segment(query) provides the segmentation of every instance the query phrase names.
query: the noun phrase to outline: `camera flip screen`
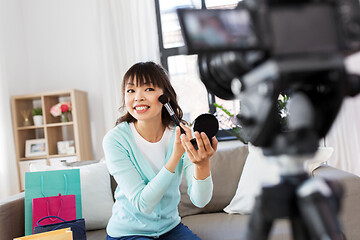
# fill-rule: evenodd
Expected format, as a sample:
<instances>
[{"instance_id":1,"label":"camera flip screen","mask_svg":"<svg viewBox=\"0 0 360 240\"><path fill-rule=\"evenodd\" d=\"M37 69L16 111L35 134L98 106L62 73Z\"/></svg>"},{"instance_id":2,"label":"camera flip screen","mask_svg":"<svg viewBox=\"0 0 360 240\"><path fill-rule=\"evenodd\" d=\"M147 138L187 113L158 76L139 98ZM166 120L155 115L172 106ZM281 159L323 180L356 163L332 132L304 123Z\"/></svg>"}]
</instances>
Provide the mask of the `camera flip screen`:
<instances>
[{"instance_id":1,"label":"camera flip screen","mask_svg":"<svg viewBox=\"0 0 360 240\"><path fill-rule=\"evenodd\" d=\"M213 10L183 9L179 9L178 12L179 20L182 27L185 40L189 52L195 53L209 51L240 50L259 49L259 41L254 30L250 16L248 12L244 10L221 10L217 9Z\"/></svg>"},{"instance_id":2,"label":"camera flip screen","mask_svg":"<svg viewBox=\"0 0 360 240\"><path fill-rule=\"evenodd\" d=\"M311 54L328 53L334 53L340 51L338 32L339 34L338 26L336 23L336 15L334 9L328 4L310 4L312 5L297 6L282 8L280 7L271 9L269 16L273 39L273 55L280 55Z\"/></svg>"}]
</instances>

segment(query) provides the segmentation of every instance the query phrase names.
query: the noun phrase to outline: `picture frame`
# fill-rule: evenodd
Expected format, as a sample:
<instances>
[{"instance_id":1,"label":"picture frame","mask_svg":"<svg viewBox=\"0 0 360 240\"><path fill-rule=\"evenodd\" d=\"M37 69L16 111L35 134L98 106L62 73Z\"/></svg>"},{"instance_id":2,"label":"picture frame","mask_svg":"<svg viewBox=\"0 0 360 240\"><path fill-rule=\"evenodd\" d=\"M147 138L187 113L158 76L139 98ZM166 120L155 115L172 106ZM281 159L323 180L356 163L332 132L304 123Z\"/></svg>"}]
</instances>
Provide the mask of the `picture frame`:
<instances>
[{"instance_id":1,"label":"picture frame","mask_svg":"<svg viewBox=\"0 0 360 240\"><path fill-rule=\"evenodd\" d=\"M74 140L68 140L66 141L58 141L57 144L58 154L75 154L75 147Z\"/></svg>"},{"instance_id":2,"label":"picture frame","mask_svg":"<svg viewBox=\"0 0 360 240\"><path fill-rule=\"evenodd\" d=\"M43 137L42 139L34 139L26 140L25 147L25 157L29 157L42 156L47 154L46 149L46 141Z\"/></svg>"}]
</instances>

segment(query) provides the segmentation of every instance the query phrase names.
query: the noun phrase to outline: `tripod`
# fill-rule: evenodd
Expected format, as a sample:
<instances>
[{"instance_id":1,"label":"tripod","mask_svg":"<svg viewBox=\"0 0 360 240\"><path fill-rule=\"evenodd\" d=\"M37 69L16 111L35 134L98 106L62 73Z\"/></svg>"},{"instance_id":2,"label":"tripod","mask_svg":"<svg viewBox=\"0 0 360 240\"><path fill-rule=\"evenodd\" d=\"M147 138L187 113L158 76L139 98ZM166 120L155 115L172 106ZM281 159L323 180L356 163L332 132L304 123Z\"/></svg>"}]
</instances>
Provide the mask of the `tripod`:
<instances>
[{"instance_id":1,"label":"tripod","mask_svg":"<svg viewBox=\"0 0 360 240\"><path fill-rule=\"evenodd\" d=\"M308 174L303 170L299 169L298 173L292 174L281 174L281 180L279 184L272 186L262 188L262 193L256 198L254 207L249 221L248 230L246 236L246 240L262 240L268 238L274 219L289 218L291 225L293 237L294 240L342 240L344 239L337 216L340 206L340 201L342 194L342 188L338 183L327 181L322 179L310 178ZM290 159L290 161L296 161L299 159Z\"/></svg>"}]
</instances>

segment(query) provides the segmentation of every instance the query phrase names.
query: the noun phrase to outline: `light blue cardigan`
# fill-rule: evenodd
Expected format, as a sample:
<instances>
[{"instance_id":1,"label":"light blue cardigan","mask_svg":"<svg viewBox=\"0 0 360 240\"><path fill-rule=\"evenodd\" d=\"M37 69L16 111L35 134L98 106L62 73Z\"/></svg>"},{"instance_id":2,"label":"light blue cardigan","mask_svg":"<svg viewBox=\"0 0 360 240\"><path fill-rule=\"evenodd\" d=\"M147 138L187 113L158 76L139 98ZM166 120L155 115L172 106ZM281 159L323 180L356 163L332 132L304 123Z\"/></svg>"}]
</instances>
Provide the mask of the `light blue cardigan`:
<instances>
[{"instance_id":1,"label":"light blue cardigan","mask_svg":"<svg viewBox=\"0 0 360 240\"><path fill-rule=\"evenodd\" d=\"M178 205L180 201L180 194L179 187L181 180L182 173L183 171L189 187L187 192L195 206L204 207L210 200L212 196L213 185L211 176L203 180L196 180L193 176L194 166L189 160L185 152L174 173L170 172L164 166L156 175L140 151L136 144L130 128L128 122L123 122L108 132L103 140L103 147L108 168L111 175L113 175L118 185L115 192L115 203L112 210L112 215L107 226L107 233L112 237L117 237L133 235L139 235L157 237L171 230L180 223L180 219L178 211ZM173 131L169 147L166 152L166 162L172 154L175 131Z\"/></svg>"}]
</instances>

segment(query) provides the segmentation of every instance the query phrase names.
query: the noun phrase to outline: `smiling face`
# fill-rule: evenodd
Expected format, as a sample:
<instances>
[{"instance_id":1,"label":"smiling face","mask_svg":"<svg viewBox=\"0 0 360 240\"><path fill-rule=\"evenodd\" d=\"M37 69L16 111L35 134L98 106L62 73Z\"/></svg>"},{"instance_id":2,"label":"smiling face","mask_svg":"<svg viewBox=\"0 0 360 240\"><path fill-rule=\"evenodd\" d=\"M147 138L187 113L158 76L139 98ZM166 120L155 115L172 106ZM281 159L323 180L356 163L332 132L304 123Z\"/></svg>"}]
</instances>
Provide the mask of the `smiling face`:
<instances>
[{"instance_id":1,"label":"smiling face","mask_svg":"<svg viewBox=\"0 0 360 240\"><path fill-rule=\"evenodd\" d=\"M145 120L160 115L163 126L173 126L174 124L170 116L162 104L158 101L158 97L163 94L167 95L169 99L169 103L173 108L178 119L182 120L183 113L177 102L177 96L175 91L171 85L170 80L166 71L166 70L159 65L153 62L141 62L134 64L125 74L121 86L123 103L120 109L126 109L127 111L122 117L117 120L116 125L122 122L127 122L129 123L144 119ZM140 93L144 94L143 100L134 98L136 93L140 96ZM149 97L153 95L153 98ZM160 113L158 111L160 107ZM137 104L134 105L135 101Z\"/></svg>"},{"instance_id":2,"label":"smiling face","mask_svg":"<svg viewBox=\"0 0 360 240\"><path fill-rule=\"evenodd\" d=\"M128 112L138 121L157 121L161 122L161 114L163 106L158 100L159 96L163 94L163 90L161 88L157 87L150 83L146 83L138 85L137 82L139 81L128 81L128 82L125 88L125 105Z\"/></svg>"}]
</instances>

